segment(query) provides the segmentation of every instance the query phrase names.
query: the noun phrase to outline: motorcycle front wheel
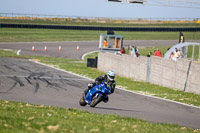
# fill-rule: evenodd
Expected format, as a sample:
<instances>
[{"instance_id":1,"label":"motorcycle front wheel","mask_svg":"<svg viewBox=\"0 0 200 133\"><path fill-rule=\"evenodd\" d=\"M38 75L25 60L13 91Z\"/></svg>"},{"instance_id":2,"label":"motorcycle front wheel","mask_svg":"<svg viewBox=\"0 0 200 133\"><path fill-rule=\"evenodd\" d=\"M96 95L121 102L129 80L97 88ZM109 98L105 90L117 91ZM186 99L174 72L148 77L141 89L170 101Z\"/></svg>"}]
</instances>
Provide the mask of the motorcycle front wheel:
<instances>
[{"instance_id":1,"label":"motorcycle front wheel","mask_svg":"<svg viewBox=\"0 0 200 133\"><path fill-rule=\"evenodd\" d=\"M92 98L92 100L90 104L90 107L95 107L98 103L102 101L103 97L100 95L99 94L96 98L95 94Z\"/></svg>"},{"instance_id":2,"label":"motorcycle front wheel","mask_svg":"<svg viewBox=\"0 0 200 133\"><path fill-rule=\"evenodd\" d=\"M83 95L79 101L79 103L81 106L85 106L87 104L84 99L84 97Z\"/></svg>"}]
</instances>

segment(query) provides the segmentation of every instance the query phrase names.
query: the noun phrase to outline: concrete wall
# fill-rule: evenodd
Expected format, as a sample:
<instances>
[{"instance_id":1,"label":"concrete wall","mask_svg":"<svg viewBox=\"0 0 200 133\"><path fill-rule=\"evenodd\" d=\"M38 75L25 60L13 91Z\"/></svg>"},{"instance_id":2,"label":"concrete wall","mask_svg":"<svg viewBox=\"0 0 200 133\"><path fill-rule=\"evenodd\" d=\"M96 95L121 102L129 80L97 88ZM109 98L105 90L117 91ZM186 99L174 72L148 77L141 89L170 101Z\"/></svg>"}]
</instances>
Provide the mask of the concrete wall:
<instances>
[{"instance_id":1,"label":"concrete wall","mask_svg":"<svg viewBox=\"0 0 200 133\"><path fill-rule=\"evenodd\" d=\"M98 69L102 71L107 72L110 70L114 70L117 75L131 78L141 80L146 81L147 62L147 58L146 57L134 58L132 56L126 55L117 55L110 53L99 53L98 60Z\"/></svg>"},{"instance_id":2,"label":"concrete wall","mask_svg":"<svg viewBox=\"0 0 200 133\"><path fill-rule=\"evenodd\" d=\"M156 57L151 57L151 67L150 82L161 86L178 89L183 90L184 90L185 84L187 77L188 68L189 64L190 61L186 60L182 59L184 60L173 61L168 59Z\"/></svg>"},{"instance_id":3,"label":"concrete wall","mask_svg":"<svg viewBox=\"0 0 200 133\"><path fill-rule=\"evenodd\" d=\"M186 87L186 91L191 92L196 92L200 93L200 62L192 62L191 65L190 69L187 83Z\"/></svg>"},{"instance_id":4,"label":"concrete wall","mask_svg":"<svg viewBox=\"0 0 200 133\"><path fill-rule=\"evenodd\" d=\"M175 61L174 61L168 59L157 57L152 56L151 58L141 56L137 58L129 55L116 55L112 53L101 53L100 51L98 58L98 69L102 71L107 72L110 70L114 70L117 75L126 77L131 78L136 80L145 81L162 86L181 90L190 92L199 93L200 95L200 63L196 62L192 62L188 60L182 59Z\"/></svg>"}]
</instances>

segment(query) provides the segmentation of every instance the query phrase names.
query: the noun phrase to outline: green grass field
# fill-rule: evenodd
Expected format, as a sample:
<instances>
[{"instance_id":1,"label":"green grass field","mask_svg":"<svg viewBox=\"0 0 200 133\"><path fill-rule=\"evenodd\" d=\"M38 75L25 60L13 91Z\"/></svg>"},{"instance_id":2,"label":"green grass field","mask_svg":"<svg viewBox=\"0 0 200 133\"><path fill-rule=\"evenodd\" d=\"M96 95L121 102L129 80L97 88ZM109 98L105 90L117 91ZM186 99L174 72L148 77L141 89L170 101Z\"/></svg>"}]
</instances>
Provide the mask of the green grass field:
<instances>
[{"instance_id":1,"label":"green grass field","mask_svg":"<svg viewBox=\"0 0 200 133\"><path fill-rule=\"evenodd\" d=\"M200 27L200 24L198 24L194 21L186 22L188 23L182 22L176 22L170 21L172 22L166 21L155 21L141 20L143 21L138 20L132 21L135 23L130 23L130 21L116 20L103 20L105 22L100 22L101 20L96 20L82 19L78 19L70 21L67 21L63 19L59 19L61 20L50 18L52 19L34 19L30 20L22 19L2 19L1 17L0 22L0 23L4 23L21 24L32 24L57 25L64 25L83 26L97 26L116 27Z\"/></svg>"},{"instance_id":2,"label":"green grass field","mask_svg":"<svg viewBox=\"0 0 200 133\"><path fill-rule=\"evenodd\" d=\"M58 133L62 132L71 133L92 133L96 132L103 133L130 133L134 132L145 133L153 133L157 132L164 133L191 133L198 132L198 130L188 128L170 124L151 123L149 122L137 119L121 117L116 115L106 115L90 113L85 111L81 111L73 109L67 108L69 109L40 105L34 105L26 103L13 102L0 100L0 132L3 133L47 133L55 132Z\"/></svg>"},{"instance_id":3,"label":"green grass field","mask_svg":"<svg viewBox=\"0 0 200 133\"><path fill-rule=\"evenodd\" d=\"M76 30L62 30L42 29L32 29L12 28L0 28L0 42L44 42L63 41L75 41L73 40L80 41L99 40L100 34L102 33L106 34L106 31L86 31L80 30L82 31ZM179 36L179 32L124 32L116 31L115 34L118 35L122 35L124 38L124 40L176 40L178 41ZM200 40L200 32L184 32L185 39L188 40Z\"/></svg>"},{"instance_id":4,"label":"green grass field","mask_svg":"<svg viewBox=\"0 0 200 133\"><path fill-rule=\"evenodd\" d=\"M106 34L106 31L90 31L68 30L63 30L41 29L20 29L4 28L0 28L0 42L31 42L35 41L39 42L48 41L74 41L74 40L78 41L95 40L99 40L99 35L102 33ZM13 19L0 19L0 24L3 23L9 23L30 24L44 24L61 25L86 26L110 26L114 26L127 27L125 26L134 27L200 27L200 24L194 23L196 22L186 23L181 22L177 23L169 23L165 22L158 24L160 23L155 23L151 22L146 24L139 21L138 22L134 24L124 23L115 23L115 21L106 21L106 23L90 22L89 20L67 21L62 21L56 20L58 21L45 20L39 19L41 20L25 20L17 19L19 20ZM178 40L179 36L179 32L125 32L115 31L115 34L124 36L124 40ZM188 40L200 40L200 32L184 32L185 39Z\"/></svg>"}]
</instances>

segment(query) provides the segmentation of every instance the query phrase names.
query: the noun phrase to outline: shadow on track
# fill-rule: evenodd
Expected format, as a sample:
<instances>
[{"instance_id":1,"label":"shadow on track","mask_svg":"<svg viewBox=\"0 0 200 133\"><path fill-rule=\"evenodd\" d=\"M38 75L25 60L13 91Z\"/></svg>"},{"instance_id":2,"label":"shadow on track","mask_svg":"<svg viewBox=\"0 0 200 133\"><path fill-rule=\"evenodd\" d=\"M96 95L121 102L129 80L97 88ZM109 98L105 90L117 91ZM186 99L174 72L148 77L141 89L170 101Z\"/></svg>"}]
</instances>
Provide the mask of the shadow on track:
<instances>
[{"instance_id":1,"label":"shadow on track","mask_svg":"<svg viewBox=\"0 0 200 133\"><path fill-rule=\"evenodd\" d=\"M96 108L104 110L115 110L120 111L133 112L143 112L141 111L132 110L122 109L115 108L101 107L94 107Z\"/></svg>"}]
</instances>

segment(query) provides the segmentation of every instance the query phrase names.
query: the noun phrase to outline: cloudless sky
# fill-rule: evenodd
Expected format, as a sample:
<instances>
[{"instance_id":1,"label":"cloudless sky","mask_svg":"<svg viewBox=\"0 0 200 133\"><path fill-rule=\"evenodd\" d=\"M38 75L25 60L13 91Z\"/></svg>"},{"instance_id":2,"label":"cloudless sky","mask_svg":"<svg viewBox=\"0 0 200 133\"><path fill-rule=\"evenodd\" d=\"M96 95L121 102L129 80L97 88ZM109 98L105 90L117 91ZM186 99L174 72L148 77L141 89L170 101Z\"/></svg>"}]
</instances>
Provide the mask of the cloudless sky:
<instances>
[{"instance_id":1,"label":"cloudless sky","mask_svg":"<svg viewBox=\"0 0 200 133\"><path fill-rule=\"evenodd\" d=\"M108 2L105 0L1 0L0 3L0 13L15 13L32 14L36 14L59 15L73 16L88 17L112 17L117 18L115 17L126 18L200 18L200 9L187 8L183 8L158 6L143 5L113 2Z\"/></svg>"}]
</instances>

